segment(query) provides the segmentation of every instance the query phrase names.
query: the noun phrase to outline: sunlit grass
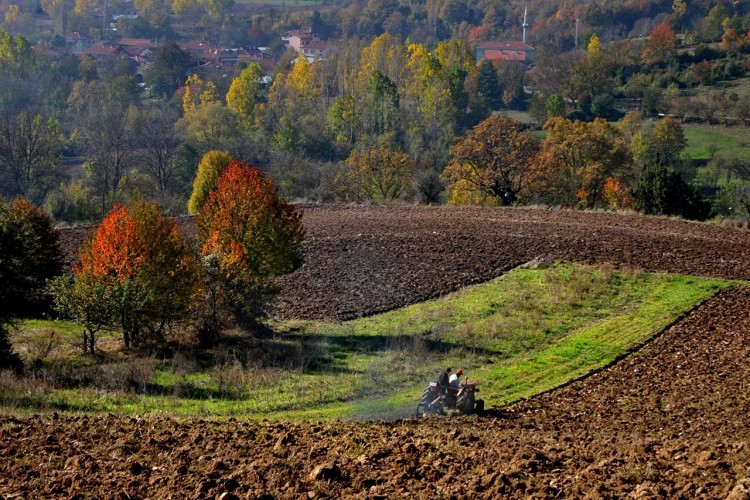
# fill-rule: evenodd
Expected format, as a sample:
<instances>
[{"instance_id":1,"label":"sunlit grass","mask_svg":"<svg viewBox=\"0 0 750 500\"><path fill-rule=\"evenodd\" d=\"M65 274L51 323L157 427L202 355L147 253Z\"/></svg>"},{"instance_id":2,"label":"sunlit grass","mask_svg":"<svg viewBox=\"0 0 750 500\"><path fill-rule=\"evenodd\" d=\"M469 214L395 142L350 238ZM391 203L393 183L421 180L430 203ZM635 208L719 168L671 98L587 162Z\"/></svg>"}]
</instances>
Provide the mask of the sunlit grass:
<instances>
[{"instance_id":1,"label":"sunlit grass","mask_svg":"<svg viewBox=\"0 0 750 500\"><path fill-rule=\"evenodd\" d=\"M119 339L114 333L102 337L103 354L95 358L77 353L78 328L67 322L26 321L12 341L27 363L38 360L35 374L19 379L5 374L0 382L0 403L9 411L113 412L119 414L157 413L190 416L308 419L352 418L359 419L404 417L412 413L423 387L447 366L461 369L478 382L487 406L502 404L543 392L608 364L655 335L681 315L732 283L722 281L681 276L616 271L610 266L593 267L565 263L541 270L519 269L489 283L477 285L436 300L341 324L292 321L268 324L274 334L269 338L256 338L241 331L228 332L221 346L208 351L180 350L167 357L127 357L119 349ZM54 328L60 343L45 357L35 354L50 332Z\"/></svg>"}]
</instances>

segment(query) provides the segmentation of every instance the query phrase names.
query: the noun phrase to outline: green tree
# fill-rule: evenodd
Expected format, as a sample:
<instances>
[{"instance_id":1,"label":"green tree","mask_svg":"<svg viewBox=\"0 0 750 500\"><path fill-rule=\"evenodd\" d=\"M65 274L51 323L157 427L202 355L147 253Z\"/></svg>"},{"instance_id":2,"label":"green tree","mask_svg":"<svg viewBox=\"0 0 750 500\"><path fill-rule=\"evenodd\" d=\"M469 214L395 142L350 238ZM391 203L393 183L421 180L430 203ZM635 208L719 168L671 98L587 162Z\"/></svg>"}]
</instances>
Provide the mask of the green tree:
<instances>
[{"instance_id":1,"label":"green tree","mask_svg":"<svg viewBox=\"0 0 750 500\"><path fill-rule=\"evenodd\" d=\"M476 126L450 148L451 159L443 174L448 182L452 195L451 201L455 204L478 203L510 206L516 202L526 180L526 174L532 159L538 148L538 143L529 133L525 131L520 123L500 115L493 115Z\"/></svg>"},{"instance_id":2,"label":"green tree","mask_svg":"<svg viewBox=\"0 0 750 500\"><path fill-rule=\"evenodd\" d=\"M705 220L710 214L710 203L704 200L698 191L684 180L680 173L668 168L657 167L648 170L642 174L636 186L633 190L633 195L636 201L636 208L647 214L660 215L677 215L688 219Z\"/></svg>"},{"instance_id":3,"label":"green tree","mask_svg":"<svg viewBox=\"0 0 750 500\"><path fill-rule=\"evenodd\" d=\"M483 59L478 66L477 85L479 94L483 98L484 102L488 108L495 110L500 108L501 104L502 91L498 79L496 70L490 61Z\"/></svg>"},{"instance_id":4,"label":"green tree","mask_svg":"<svg viewBox=\"0 0 750 500\"><path fill-rule=\"evenodd\" d=\"M195 65L193 56L187 51L182 49L174 42L168 42L159 48L154 55L153 62L146 71L144 75L145 82L150 89L153 95L161 97L170 97L178 87L184 83L188 73Z\"/></svg>"},{"instance_id":5,"label":"green tree","mask_svg":"<svg viewBox=\"0 0 750 500\"><path fill-rule=\"evenodd\" d=\"M259 64L255 63L250 63L237 77L233 79L226 97L227 108L239 114L241 118L244 128L250 130L255 124L255 110L256 106L261 100L263 87L262 80L264 73Z\"/></svg>"},{"instance_id":6,"label":"green tree","mask_svg":"<svg viewBox=\"0 0 750 500\"><path fill-rule=\"evenodd\" d=\"M20 359L13 351L8 335L17 317L23 314L30 314L33 307L42 297L46 280L61 272L61 258L57 232L53 227L51 219L43 212L26 200L16 200L11 206L0 200L0 281L2 285L0 289L0 370L7 369L20 370L22 366Z\"/></svg>"},{"instance_id":7,"label":"green tree","mask_svg":"<svg viewBox=\"0 0 750 500\"><path fill-rule=\"evenodd\" d=\"M228 152L213 150L208 152L202 157L197 169L196 176L194 180L192 192L188 202L188 213L192 215L198 212L208 197L209 193L217 187L218 179L223 171L233 159Z\"/></svg>"}]
</instances>

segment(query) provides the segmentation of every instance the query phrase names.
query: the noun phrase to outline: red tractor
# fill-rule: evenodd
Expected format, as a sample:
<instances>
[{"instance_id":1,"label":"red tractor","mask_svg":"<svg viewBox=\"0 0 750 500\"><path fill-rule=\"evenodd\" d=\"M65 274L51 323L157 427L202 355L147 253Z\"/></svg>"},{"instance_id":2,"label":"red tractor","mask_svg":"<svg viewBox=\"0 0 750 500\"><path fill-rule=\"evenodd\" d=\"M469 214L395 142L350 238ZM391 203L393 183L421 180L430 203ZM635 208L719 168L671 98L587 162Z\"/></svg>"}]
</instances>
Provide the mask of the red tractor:
<instances>
[{"instance_id":1,"label":"red tractor","mask_svg":"<svg viewBox=\"0 0 750 500\"><path fill-rule=\"evenodd\" d=\"M481 414L484 410L484 401L475 399L475 395L479 390L476 386L476 382L469 382L467 379L458 383L457 387L449 387L444 390L435 382L430 382L423 394L417 407L416 414L417 418L427 415L437 415L458 413L467 415L474 413Z\"/></svg>"}]
</instances>

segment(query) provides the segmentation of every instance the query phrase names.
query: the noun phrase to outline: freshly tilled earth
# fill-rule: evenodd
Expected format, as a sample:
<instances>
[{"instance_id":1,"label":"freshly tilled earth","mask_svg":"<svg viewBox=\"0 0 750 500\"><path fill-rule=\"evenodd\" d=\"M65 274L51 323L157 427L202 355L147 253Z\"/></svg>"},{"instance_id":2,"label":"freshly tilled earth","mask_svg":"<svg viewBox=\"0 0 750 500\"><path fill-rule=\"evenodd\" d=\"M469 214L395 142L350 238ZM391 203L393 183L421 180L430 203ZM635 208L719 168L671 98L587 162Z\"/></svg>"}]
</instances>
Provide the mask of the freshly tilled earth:
<instances>
[{"instance_id":1,"label":"freshly tilled earth","mask_svg":"<svg viewBox=\"0 0 750 500\"><path fill-rule=\"evenodd\" d=\"M484 416L366 423L345 422L293 424L274 422L175 420L159 417L75 416L0 417L0 494L6 497L201 498L475 498L527 497L750 498L750 291L740 285L708 301L635 354L586 379ZM494 276L535 257L663 271L748 279L748 233L671 220L568 211L353 207L305 207L306 265L282 281L283 293L272 313L277 316L346 319L424 300Z\"/></svg>"}]
</instances>

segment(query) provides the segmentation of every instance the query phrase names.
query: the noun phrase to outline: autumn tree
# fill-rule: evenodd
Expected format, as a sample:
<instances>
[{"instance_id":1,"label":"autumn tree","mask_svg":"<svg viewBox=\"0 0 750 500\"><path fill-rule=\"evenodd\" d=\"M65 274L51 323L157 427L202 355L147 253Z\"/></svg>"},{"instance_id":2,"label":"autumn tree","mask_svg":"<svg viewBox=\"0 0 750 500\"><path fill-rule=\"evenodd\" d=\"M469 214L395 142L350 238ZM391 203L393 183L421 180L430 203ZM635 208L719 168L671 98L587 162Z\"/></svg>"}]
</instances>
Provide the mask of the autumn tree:
<instances>
[{"instance_id":1,"label":"autumn tree","mask_svg":"<svg viewBox=\"0 0 750 500\"><path fill-rule=\"evenodd\" d=\"M578 205L590 208L598 205L601 199L603 186L609 177L621 179L630 175L630 156L628 148L622 139L620 130L599 117L590 123L559 118L551 118L544 126L547 134L533 163L530 173L530 179L526 196L530 199L537 198L544 202L569 206Z\"/></svg>"},{"instance_id":2,"label":"autumn tree","mask_svg":"<svg viewBox=\"0 0 750 500\"><path fill-rule=\"evenodd\" d=\"M206 153L202 158L199 164L193 186L193 190L188 202L188 213L192 215L198 212L208 197L209 193L217 187L218 179L223 171L233 159L227 152L213 150Z\"/></svg>"},{"instance_id":3,"label":"autumn tree","mask_svg":"<svg viewBox=\"0 0 750 500\"><path fill-rule=\"evenodd\" d=\"M79 254L80 263L73 268L73 280L55 282L57 310L67 313L84 326L83 338L84 350L93 353L95 349L95 332L104 327L121 329L125 347L140 343L143 333L148 333L152 339L162 339L167 330L193 306L199 297L201 286L199 270L191 245L180 232L175 222L161 217L157 205L147 202L139 202L129 207L115 206L98 226Z\"/></svg>"},{"instance_id":4,"label":"autumn tree","mask_svg":"<svg viewBox=\"0 0 750 500\"><path fill-rule=\"evenodd\" d=\"M415 164L408 155L400 151L395 151L384 145L374 149L360 152L356 150L341 164L332 181L334 192L342 200L353 201L381 200L385 201L397 199L403 195L408 189L414 176Z\"/></svg>"},{"instance_id":5,"label":"autumn tree","mask_svg":"<svg viewBox=\"0 0 750 500\"><path fill-rule=\"evenodd\" d=\"M641 55L642 59L645 64L656 64L671 60L676 55L676 34L669 24L662 23L655 26L651 31L648 39Z\"/></svg>"},{"instance_id":6,"label":"autumn tree","mask_svg":"<svg viewBox=\"0 0 750 500\"><path fill-rule=\"evenodd\" d=\"M264 74L263 70L258 63L250 63L237 77L233 79L226 97L227 108L239 114L244 127L249 129L255 126L256 105L261 101L263 87L262 80Z\"/></svg>"},{"instance_id":7,"label":"autumn tree","mask_svg":"<svg viewBox=\"0 0 750 500\"><path fill-rule=\"evenodd\" d=\"M648 147L653 159L654 164L660 165L666 167L675 167L680 160L680 154L687 145L687 140L685 137L683 127L677 121L672 118L667 117L660 120L654 127L650 135Z\"/></svg>"},{"instance_id":8,"label":"autumn tree","mask_svg":"<svg viewBox=\"0 0 750 500\"><path fill-rule=\"evenodd\" d=\"M198 213L196 222L203 259L214 259L224 285L228 303L239 321L255 322L268 295L273 292L273 278L293 271L302 264L301 246L304 236L300 213L280 197L272 180L267 178L259 168L233 160L224 170L218 180L216 189L212 191Z\"/></svg>"},{"instance_id":9,"label":"autumn tree","mask_svg":"<svg viewBox=\"0 0 750 500\"><path fill-rule=\"evenodd\" d=\"M452 202L458 204L473 202L496 204L507 206L514 204L524 186L527 171L538 146L536 141L528 132L524 131L520 123L500 115L493 115L476 126L450 148L451 159L443 174L448 182L452 195Z\"/></svg>"}]
</instances>

